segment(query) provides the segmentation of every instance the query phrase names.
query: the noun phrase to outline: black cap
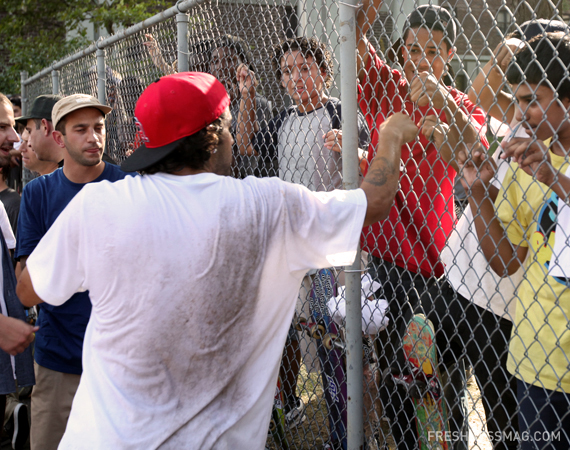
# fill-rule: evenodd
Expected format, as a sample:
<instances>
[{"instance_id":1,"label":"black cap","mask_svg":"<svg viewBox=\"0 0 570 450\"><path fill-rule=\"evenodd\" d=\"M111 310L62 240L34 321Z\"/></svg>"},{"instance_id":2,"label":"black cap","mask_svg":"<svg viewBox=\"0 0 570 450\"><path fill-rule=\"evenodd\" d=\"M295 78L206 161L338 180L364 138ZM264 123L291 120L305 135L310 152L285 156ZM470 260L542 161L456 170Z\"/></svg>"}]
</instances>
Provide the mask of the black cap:
<instances>
[{"instance_id":1,"label":"black cap","mask_svg":"<svg viewBox=\"0 0 570 450\"><path fill-rule=\"evenodd\" d=\"M555 20L541 19L534 19L525 22L519 26L524 36L525 40L529 41L534 37L549 32L563 32L570 35L570 27L562 21Z\"/></svg>"},{"instance_id":2,"label":"black cap","mask_svg":"<svg viewBox=\"0 0 570 450\"><path fill-rule=\"evenodd\" d=\"M15 119L16 122L25 125L27 124L28 119L45 119L51 121L52 119L52 110L54 106L57 102L63 98L58 95L41 95L36 98L33 103L29 113L25 116L22 116Z\"/></svg>"},{"instance_id":3,"label":"black cap","mask_svg":"<svg viewBox=\"0 0 570 450\"><path fill-rule=\"evenodd\" d=\"M447 9L436 5L421 5L409 14L404 25L403 34L410 28L419 28L423 27L432 30L438 30L444 32L444 38L450 48L453 47L457 34L457 29L455 21Z\"/></svg>"}]
</instances>

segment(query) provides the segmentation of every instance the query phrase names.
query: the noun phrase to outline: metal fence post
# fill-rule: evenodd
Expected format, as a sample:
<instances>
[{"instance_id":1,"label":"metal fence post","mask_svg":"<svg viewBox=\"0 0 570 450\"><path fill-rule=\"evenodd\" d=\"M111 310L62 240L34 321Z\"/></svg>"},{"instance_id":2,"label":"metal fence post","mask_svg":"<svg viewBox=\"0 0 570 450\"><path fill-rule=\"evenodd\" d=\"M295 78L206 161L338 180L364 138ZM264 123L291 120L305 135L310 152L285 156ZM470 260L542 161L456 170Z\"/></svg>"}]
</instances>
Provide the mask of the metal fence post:
<instances>
[{"instance_id":1,"label":"metal fence post","mask_svg":"<svg viewBox=\"0 0 570 450\"><path fill-rule=\"evenodd\" d=\"M60 91L59 78L59 71L57 70L53 70L52 73L52 94L55 95L59 95Z\"/></svg>"},{"instance_id":2,"label":"metal fence post","mask_svg":"<svg viewBox=\"0 0 570 450\"><path fill-rule=\"evenodd\" d=\"M106 105L106 75L105 52L105 48L101 49L97 49L96 53L97 69L97 85L98 99L101 104Z\"/></svg>"},{"instance_id":3,"label":"metal fence post","mask_svg":"<svg viewBox=\"0 0 570 450\"><path fill-rule=\"evenodd\" d=\"M26 71L22 71L21 74L21 104L22 116L26 115L28 111L27 112L28 101L27 96L26 81L28 77L28 72Z\"/></svg>"},{"instance_id":4,"label":"metal fence post","mask_svg":"<svg viewBox=\"0 0 570 450\"><path fill-rule=\"evenodd\" d=\"M342 125L343 141L342 150L343 172L343 183L345 189L358 189L358 160L357 89L356 82L357 78L356 67L356 8L354 0L347 0L339 3L340 35L340 75L342 106ZM363 426L363 376L361 308L361 263L359 255L352 266L346 268L346 328L348 417L347 432L348 450L359 450L363 444L364 437Z\"/></svg>"},{"instance_id":5,"label":"metal fence post","mask_svg":"<svg viewBox=\"0 0 570 450\"><path fill-rule=\"evenodd\" d=\"M188 35L188 28L189 18L188 14L184 13L179 13L176 15L177 29L178 57L178 72L187 72L189 69L189 58Z\"/></svg>"}]
</instances>

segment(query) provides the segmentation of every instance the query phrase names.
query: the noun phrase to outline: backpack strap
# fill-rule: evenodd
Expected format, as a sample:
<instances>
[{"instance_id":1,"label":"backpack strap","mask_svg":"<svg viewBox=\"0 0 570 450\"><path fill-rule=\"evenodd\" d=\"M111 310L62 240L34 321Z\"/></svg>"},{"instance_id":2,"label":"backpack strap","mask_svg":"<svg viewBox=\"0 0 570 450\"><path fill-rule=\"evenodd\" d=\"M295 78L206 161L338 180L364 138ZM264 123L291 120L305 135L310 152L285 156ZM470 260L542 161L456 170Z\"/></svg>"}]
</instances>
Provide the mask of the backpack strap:
<instances>
[{"instance_id":1,"label":"backpack strap","mask_svg":"<svg viewBox=\"0 0 570 450\"><path fill-rule=\"evenodd\" d=\"M341 110L341 103L339 99L334 98L330 98L325 106L328 114L331 119L331 129L341 129L341 119L342 115Z\"/></svg>"}]
</instances>

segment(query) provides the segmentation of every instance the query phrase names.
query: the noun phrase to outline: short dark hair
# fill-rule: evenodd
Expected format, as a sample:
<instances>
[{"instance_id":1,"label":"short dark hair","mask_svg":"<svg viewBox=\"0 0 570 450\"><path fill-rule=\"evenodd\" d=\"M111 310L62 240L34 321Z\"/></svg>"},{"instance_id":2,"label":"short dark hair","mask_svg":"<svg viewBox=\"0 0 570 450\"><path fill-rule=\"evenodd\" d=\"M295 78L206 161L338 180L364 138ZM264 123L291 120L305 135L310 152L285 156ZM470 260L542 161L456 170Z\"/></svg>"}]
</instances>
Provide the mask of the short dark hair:
<instances>
[{"instance_id":1,"label":"short dark hair","mask_svg":"<svg viewBox=\"0 0 570 450\"><path fill-rule=\"evenodd\" d=\"M281 82L282 77L281 66L281 59L285 57L287 53L294 51L298 51L306 57L310 56L313 57L320 70L326 72L325 83L326 88L330 88L333 81L333 61L331 53L325 44L315 37L308 38L306 37L298 37L285 40L274 48L274 57L272 62L278 82Z\"/></svg>"},{"instance_id":2,"label":"short dark hair","mask_svg":"<svg viewBox=\"0 0 570 450\"><path fill-rule=\"evenodd\" d=\"M538 18L540 19L532 19L527 21L520 25L520 31L523 33L519 39L529 41L536 36L546 33L562 32L566 33L570 32L570 29L567 24L559 20L545 19Z\"/></svg>"},{"instance_id":3,"label":"short dark hair","mask_svg":"<svg viewBox=\"0 0 570 450\"><path fill-rule=\"evenodd\" d=\"M170 173L179 171L187 167L196 170L200 170L204 169L206 162L210 159L212 147L217 147L221 140L221 134L223 130L222 120L228 115L224 113L211 124L192 135L180 139L178 147L161 160L153 165L141 171L142 174L153 174L161 172Z\"/></svg>"},{"instance_id":4,"label":"short dark hair","mask_svg":"<svg viewBox=\"0 0 570 450\"><path fill-rule=\"evenodd\" d=\"M238 57L241 63L245 64L250 70L254 70L253 57L252 53L247 44L242 38L227 34L216 40L213 46L213 49L222 48L228 48L234 52Z\"/></svg>"},{"instance_id":5,"label":"short dark hair","mask_svg":"<svg viewBox=\"0 0 570 450\"><path fill-rule=\"evenodd\" d=\"M524 82L537 85L545 85L554 90L560 99L565 98L570 99L570 77L569 73L570 61L570 36L560 32L537 35L523 47L516 52L506 72L506 78L510 84L520 84Z\"/></svg>"},{"instance_id":6,"label":"short dark hair","mask_svg":"<svg viewBox=\"0 0 570 450\"><path fill-rule=\"evenodd\" d=\"M66 115L59 120L55 128L55 130L61 132L61 134L65 136L66 134L65 128L66 126L67 119L67 115Z\"/></svg>"},{"instance_id":7,"label":"short dark hair","mask_svg":"<svg viewBox=\"0 0 570 450\"><path fill-rule=\"evenodd\" d=\"M446 43L448 52L453 48L457 32L457 25L454 18L446 8L436 5L420 5L409 14L404 25L402 39L405 43L408 34L411 29L418 28L424 28L431 31L441 31L444 35L444 42Z\"/></svg>"},{"instance_id":8,"label":"short dark hair","mask_svg":"<svg viewBox=\"0 0 570 450\"><path fill-rule=\"evenodd\" d=\"M563 22L557 20L539 19L532 19L523 23L519 26L516 26L516 29L505 36L504 41L513 38L521 40L526 40L528 41L537 36L549 32L555 32L562 31L567 33L570 32L570 27Z\"/></svg>"},{"instance_id":9,"label":"short dark hair","mask_svg":"<svg viewBox=\"0 0 570 450\"><path fill-rule=\"evenodd\" d=\"M8 97L10 101L13 105L21 108L21 96L16 94L8 96Z\"/></svg>"}]
</instances>

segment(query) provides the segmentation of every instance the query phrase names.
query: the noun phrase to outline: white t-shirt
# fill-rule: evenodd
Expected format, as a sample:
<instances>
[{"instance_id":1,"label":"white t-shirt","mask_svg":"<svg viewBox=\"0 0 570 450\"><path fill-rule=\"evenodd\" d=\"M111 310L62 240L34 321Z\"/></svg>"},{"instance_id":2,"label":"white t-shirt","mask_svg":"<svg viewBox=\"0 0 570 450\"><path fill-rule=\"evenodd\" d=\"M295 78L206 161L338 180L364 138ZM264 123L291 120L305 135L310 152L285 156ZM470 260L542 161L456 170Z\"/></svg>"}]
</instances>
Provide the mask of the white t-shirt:
<instances>
[{"instance_id":1,"label":"white t-shirt","mask_svg":"<svg viewBox=\"0 0 570 450\"><path fill-rule=\"evenodd\" d=\"M0 228L9 249L14 249L16 245L16 240L14 235L4 206L2 202L0 202ZM0 313L5 316L8 316L7 308L3 293L4 293L3 282L3 276L0 275ZM15 360L14 356L10 356L14 379L16 379L15 370ZM3 254L0 250L0 264L3 264Z\"/></svg>"},{"instance_id":2,"label":"white t-shirt","mask_svg":"<svg viewBox=\"0 0 570 450\"><path fill-rule=\"evenodd\" d=\"M16 246L16 239L10 224L8 215L2 202L0 202L0 228L6 242L8 249L14 249Z\"/></svg>"},{"instance_id":3,"label":"white t-shirt","mask_svg":"<svg viewBox=\"0 0 570 450\"><path fill-rule=\"evenodd\" d=\"M366 200L363 190L312 193L304 187L288 184L275 178L238 180L209 174L179 177L163 173L86 186L67 206L27 261L34 289L43 300L58 306L81 287L89 290L93 308L85 337L83 356L84 370L60 449L262 449L265 444L281 355L293 314L300 282L308 269L350 264L354 260L366 209Z\"/></svg>"},{"instance_id":4,"label":"white t-shirt","mask_svg":"<svg viewBox=\"0 0 570 450\"><path fill-rule=\"evenodd\" d=\"M467 206L442 251L441 258L445 265L445 271L448 281L457 292L477 305L494 313L499 316L512 321L515 316L515 292L522 278L524 272L522 265L512 276L499 278L490 267L480 247L471 207ZM501 152L499 147L492 156L498 167L492 183L499 190L510 163L505 160L499 159ZM514 123L510 127L515 128Z\"/></svg>"},{"instance_id":5,"label":"white t-shirt","mask_svg":"<svg viewBox=\"0 0 570 450\"><path fill-rule=\"evenodd\" d=\"M301 113L296 107L286 117L278 132L278 145L279 177L286 181L303 185L314 191L328 191L342 188L342 158L340 153L324 148L324 135L332 129L332 119L326 107L321 107L306 113Z\"/></svg>"}]
</instances>

